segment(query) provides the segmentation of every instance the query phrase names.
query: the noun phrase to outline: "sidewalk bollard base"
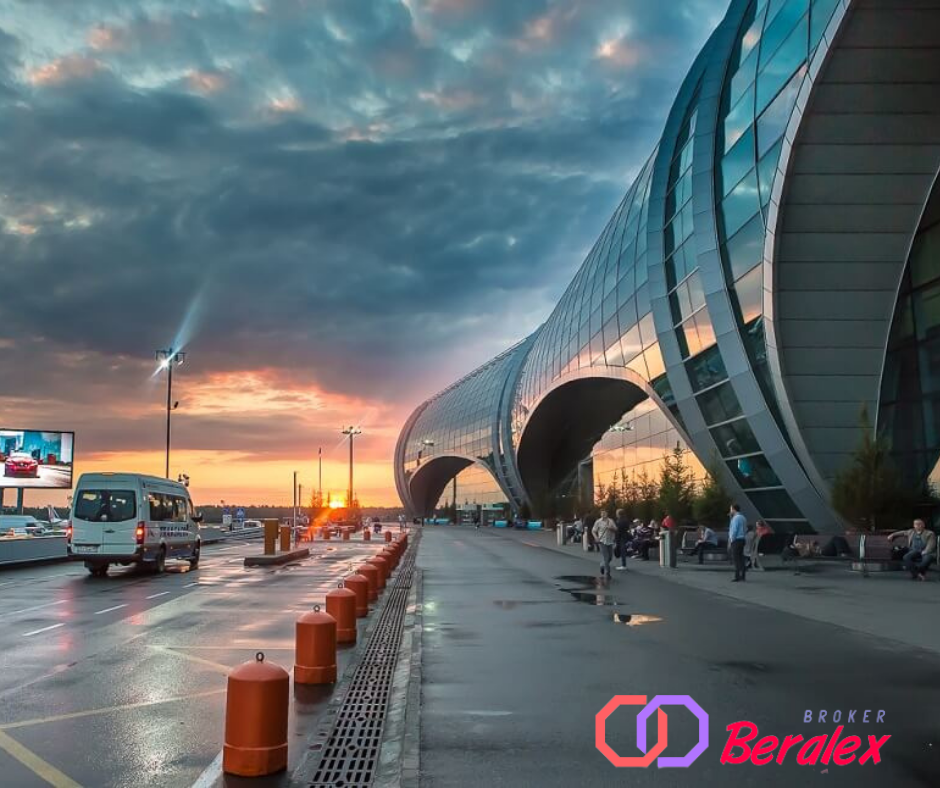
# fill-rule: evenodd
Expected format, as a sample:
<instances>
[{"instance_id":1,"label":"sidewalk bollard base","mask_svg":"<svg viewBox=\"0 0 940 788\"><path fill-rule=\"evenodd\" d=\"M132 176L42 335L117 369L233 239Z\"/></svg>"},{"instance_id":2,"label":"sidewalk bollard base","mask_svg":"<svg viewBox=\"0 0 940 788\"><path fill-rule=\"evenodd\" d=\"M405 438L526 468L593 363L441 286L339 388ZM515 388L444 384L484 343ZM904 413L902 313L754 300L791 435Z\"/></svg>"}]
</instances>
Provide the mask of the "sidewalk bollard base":
<instances>
[{"instance_id":1,"label":"sidewalk bollard base","mask_svg":"<svg viewBox=\"0 0 940 788\"><path fill-rule=\"evenodd\" d=\"M318 667L304 667L295 664L293 673L295 683L300 684L310 684L314 685L335 683L337 679L337 668L335 664L330 666Z\"/></svg>"},{"instance_id":2,"label":"sidewalk bollard base","mask_svg":"<svg viewBox=\"0 0 940 788\"><path fill-rule=\"evenodd\" d=\"M251 777L262 776L286 770L287 766L288 750L287 744L266 748L255 748L233 747L225 743L223 751L223 771L228 774L245 777Z\"/></svg>"}]
</instances>

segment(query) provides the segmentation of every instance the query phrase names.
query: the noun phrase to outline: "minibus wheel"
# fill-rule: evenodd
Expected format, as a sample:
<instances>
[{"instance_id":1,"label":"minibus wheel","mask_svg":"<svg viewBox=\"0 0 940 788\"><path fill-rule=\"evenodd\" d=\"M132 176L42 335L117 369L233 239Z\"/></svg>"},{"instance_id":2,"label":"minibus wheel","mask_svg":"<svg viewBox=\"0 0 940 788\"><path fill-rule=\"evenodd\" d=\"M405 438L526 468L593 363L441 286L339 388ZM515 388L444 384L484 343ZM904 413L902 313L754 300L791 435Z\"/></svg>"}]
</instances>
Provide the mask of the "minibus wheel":
<instances>
[{"instance_id":1,"label":"minibus wheel","mask_svg":"<svg viewBox=\"0 0 940 788\"><path fill-rule=\"evenodd\" d=\"M197 569L199 564L201 549L201 542L197 541L195 545L194 550L192 557L189 562L191 569Z\"/></svg>"},{"instance_id":2,"label":"minibus wheel","mask_svg":"<svg viewBox=\"0 0 940 788\"><path fill-rule=\"evenodd\" d=\"M161 548L157 554L154 564L154 574L163 574L165 570L166 552L165 546Z\"/></svg>"}]
</instances>

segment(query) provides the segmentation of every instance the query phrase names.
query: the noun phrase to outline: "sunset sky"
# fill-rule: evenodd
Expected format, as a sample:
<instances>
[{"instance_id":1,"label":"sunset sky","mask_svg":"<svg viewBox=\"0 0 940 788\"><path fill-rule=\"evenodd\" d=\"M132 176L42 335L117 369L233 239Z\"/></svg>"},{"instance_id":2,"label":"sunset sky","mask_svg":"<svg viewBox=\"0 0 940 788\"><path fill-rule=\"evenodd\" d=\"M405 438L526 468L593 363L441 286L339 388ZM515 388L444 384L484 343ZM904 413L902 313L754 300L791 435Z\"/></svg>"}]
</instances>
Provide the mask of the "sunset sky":
<instances>
[{"instance_id":1,"label":"sunset sky","mask_svg":"<svg viewBox=\"0 0 940 788\"><path fill-rule=\"evenodd\" d=\"M654 143L682 75L725 9L725 0L656 3L646 0L114 0L0 0L0 427L75 430L77 469L163 472L165 377L155 374L154 350L181 344L189 355L176 378L172 474L189 473L196 502L289 503L293 470L309 491L315 483L317 447L323 446L325 489L345 490L348 449L339 430L350 422L364 429L357 441L357 491L364 504L397 505L390 459L401 424L420 401L530 332L545 319ZM64 502L66 494L28 493L27 505Z\"/></svg>"}]
</instances>

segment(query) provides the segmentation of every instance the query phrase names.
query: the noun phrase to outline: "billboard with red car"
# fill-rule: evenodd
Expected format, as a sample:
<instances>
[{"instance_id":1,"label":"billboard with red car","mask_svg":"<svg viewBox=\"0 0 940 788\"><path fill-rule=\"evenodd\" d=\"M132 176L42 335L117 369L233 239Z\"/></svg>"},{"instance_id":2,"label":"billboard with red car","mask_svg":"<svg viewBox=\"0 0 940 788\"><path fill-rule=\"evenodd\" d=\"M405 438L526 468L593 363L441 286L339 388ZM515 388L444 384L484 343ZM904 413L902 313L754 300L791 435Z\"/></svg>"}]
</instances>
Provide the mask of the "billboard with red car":
<instances>
[{"instance_id":1,"label":"billboard with red car","mask_svg":"<svg viewBox=\"0 0 940 788\"><path fill-rule=\"evenodd\" d=\"M21 488L72 488L74 433L0 428L0 462L3 468L0 478L0 487Z\"/></svg>"}]
</instances>

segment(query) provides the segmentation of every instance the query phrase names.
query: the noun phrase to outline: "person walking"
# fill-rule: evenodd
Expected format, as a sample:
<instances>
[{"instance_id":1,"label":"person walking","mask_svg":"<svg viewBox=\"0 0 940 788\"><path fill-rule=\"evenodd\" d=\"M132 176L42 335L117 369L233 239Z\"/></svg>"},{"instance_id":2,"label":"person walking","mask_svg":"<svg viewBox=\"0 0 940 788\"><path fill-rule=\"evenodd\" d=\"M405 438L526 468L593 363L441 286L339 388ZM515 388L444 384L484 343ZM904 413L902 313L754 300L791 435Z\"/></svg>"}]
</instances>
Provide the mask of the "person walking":
<instances>
[{"instance_id":1,"label":"person walking","mask_svg":"<svg viewBox=\"0 0 940 788\"><path fill-rule=\"evenodd\" d=\"M735 574L732 582L746 581L745 551L747 530L747 521L745 516L741 513L739 504L733 503L730 509L729 538L729 546L734 566Z\"/></svg>"},{"instance_id":2,"label":"person walking","mask_svg":"<svg viewBox=\"0 0 940 788\"><path fill-rule=\"evenodd\" d=\"M592 533L601 553L601 560L600 571L602 578L610 579L610 566L613 555L613 549L617 539L617 527L607 511L603 511L602 516L593 524Z\"/></svg>"},{"instance_id":3,"label":"person walking","mask_svg":"<svg viewBox=\"0 0 940 788\"><path fill-rule=\"evenodd\" d=\"M616 567L619 570L625 570L627 557L628 546L631 540L631 523L623 509L616 510L616 545L620 560L620 566Z\"/></svg>"}]
</instances>

